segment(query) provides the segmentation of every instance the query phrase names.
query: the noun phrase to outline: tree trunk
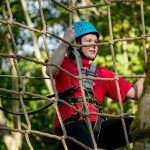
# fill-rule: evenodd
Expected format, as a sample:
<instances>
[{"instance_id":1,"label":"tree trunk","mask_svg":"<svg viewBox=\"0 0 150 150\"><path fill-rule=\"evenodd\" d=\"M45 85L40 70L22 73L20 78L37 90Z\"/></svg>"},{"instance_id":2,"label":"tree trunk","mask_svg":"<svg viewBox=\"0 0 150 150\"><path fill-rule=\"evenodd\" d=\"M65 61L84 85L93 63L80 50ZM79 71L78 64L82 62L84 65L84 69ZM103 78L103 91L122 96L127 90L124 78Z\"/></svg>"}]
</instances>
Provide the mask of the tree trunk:
<instances>
[{"instance_id":1,"label":"tree trunk","mask_svg":"<svg viewBox=\"0 0 150 150\"><path fill-rule=\"evenodd\" d=\"M39 60L41 60L41 55L40 51L38 47L37 37L35 33L33 32L31 32L32 37L33 41L34 50L35 54L35 57ZM33 24L28 13L27 6L27 1L23 0L20 0L21 2L24 13L26 20L28 26L31 27L33 26ZM49 80L44 80L44 81L49 92L51 95L53 92L53 90L51 85L51 81ZM45 71L45 66L42 66L41 69L43 76L43 77L47 77Z\"/></svg>"},{"instance_id":2,"label":"tree trunk","mask_svg":"<svg viewBox=\"0 0 150 150\"><path fill-rule=\"evenodd\" d=\"M8 150L19 150L21 148L22 140L22 135L20 133L16 133L10 134L12 133L8 131L4 131L2 130L4 142ZM8 32L4 30L1 34L4 36L1 37L5 48L9 54L12 54L12 51L10 47L9 38L9 34ZM14 116L13 123L14 121L14 126L17 128L21 128L20 117L18 116ZM18 89L18 83L17 79L13 79L12 77L12 89L17 91ZM16 75L16 71L13 64L12 59L8 59L10 60L11 69L10 71L11 75L17 76ZM4 125L5 127L6 123L6 119L3 113L4 112L0 112L1 117L0 118L0 124ZM17 110L19 109L19 103L13 101L12 104L12 109L16 111ZM3 15L6 20L7 18L6 12L3 6L1 7L2 9ZM14 96L16 96L15 94Z\"/></svg>"},{"instance_id":3,"label":"tree trunk","mask_svg":"<svg viewBox=\"0 0 150 150\"><path fill-rule=\"evenodd\" d=\"M138 146L136 146L136 150L140 150L144 149L145 150L149 150L150 148L150 50L148 53L148 60L146 68L146 77L144 83L144 88L143 93L141 97L139 102L139 106L137 114L131 126L130 132L133 137L134 140L136 140L136 145L140 145ZM142 148L137 148L140 147Z\"/></svg>"},{"instance_id":4,"label":"tree trunk","mask_svg":"<svg viewBox=\"0 0 150 150\"><path fill-rule=\"evenodd\" d=\"M13 137L17 148L18 148L18 150L21 148L22 142L22 136L21 134L16 132L17 133L13 133ZM14 122L14 128L21 129L21 117L19 116L15 116L14 114L13 124ZM13 99L12 104L12 108L13 112L19 112L20 108L19 101L14 101ZM18 91L18 78L12 78L12 90L17 91ZM17 76L17 74L16 70L14 66L14 64L12 60L13 59L10 59L11 69L11 75L13 76ZM17 95L12 94L12 98L13 97L19 98L15 96ZM11 50L10 52L9 50L9 54L12 54Z\"/></svg>"},{"instance_id":5,"label":"tree trunk","mask_svg":"<svg viewBox=\"0 0 150 150\"><path fill-rule=\"evenodd\" d=\"M3 139L6 146L8 150L19 150L18 145L15 140L14 138L9 131L5 130L1 130L1 131L3 135ZM6 118L3 112L1 110L0 113L0 124L4 126L6 125ZM0 106L2 106L1 101L0 102ZM19 140L17 139L18 141L22 141L19 139Z\"/></svg>"}]
</instances>

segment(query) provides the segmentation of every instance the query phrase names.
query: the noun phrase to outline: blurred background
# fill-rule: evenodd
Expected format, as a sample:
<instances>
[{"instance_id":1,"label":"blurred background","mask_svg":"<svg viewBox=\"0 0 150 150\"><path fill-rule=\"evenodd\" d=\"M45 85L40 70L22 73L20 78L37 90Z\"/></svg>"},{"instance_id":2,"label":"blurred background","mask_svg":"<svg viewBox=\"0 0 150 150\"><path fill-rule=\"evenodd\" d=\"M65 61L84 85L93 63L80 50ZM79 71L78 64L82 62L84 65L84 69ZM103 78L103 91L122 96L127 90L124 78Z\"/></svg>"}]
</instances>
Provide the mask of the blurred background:
<instances>
[{"instance_id":1,"label":"blurred background","mask_svg":"<svg viewBox=\"0 0 150 150\"><path fill-rule=\"evenodd\" d=\"M14 53L32 59L45 62L48 58L41 32L35 32L16 24L19 23L25 25L33 29L37 29L41 31L43 28L38 0L9 0L10 7L11 9L11 16L7 4L8 4L8 0L0 0L0 54L6 53L10 55ZM113 38L119 41L113 44L114 48L118 75L140 75L144 73L145 61L143 43L141 39L134 40L120 41L118 39L140 37L143 33L142 29L141 8L141 1L127 2L116 1L110 4ZM53 93L53 91L50 80L45 73L45 66L23 59L18 58L17 61L18 67L23 78L23 83L26 91L45 96ZM100 33L100 43L108 43L110 39L108 17L108 5L101 5L101 6L82 9L75 9L73 15L73 22L83 20L89 21L94 24ZM69 11L57 5L54 1L48 0L42 0L41 3L42 8L46 25L46 30L60 37L63 37L64 32L69 25ZM0 55L0 88L11 90L20 91L21 86L19 82L12 58L6 57ZM53 132L55 110L53 106L51 106L46 109L34 115L30 115L31 129L52 134ZM1 130L0 135L0 150L10 149L10 144L14 143L14 150L25 150L30 148L27 145L23 135ZM25 116L17 116L4 112L0 110L0 124L12 128L20 128L25 129L26 125ZM35 150L57 150L57 145L58 141L48 138L32 134L30 134L30 140ZM112 57L112 55L109 44L103 44L99 46L99 51L95 63L114 71ZM17 95L12 93L1 91L0 94L0 105L8 110L22 112L19 101L15 101L10 98L17 98ZM103 112L111 114L118 114L120 110L119 104L111 99L105 98ZM144 0L144 10L145 34L150 34L150 0ZM58 39L50 34L46 34L46 38L48 53L50 57L56 49L60 42ZM91 5L104 4L105 0L73 0L74 7ZM24 101L27 111L35 110L46 104L46 101ZM123 105L125 113L135 113L137 110L137 103L130 100ZM11 24L12 33L15 41L16 49L14 47L9 30L9 26L3 21L8 21L12 17L14 19L10 21L17 22ZM56 1L69 8L69 0L58 0ZM150 37L144 40L146 49L150 49ZM127 80L134 84L139 79L135 78L127 78ZM29 98L26 94L23 98Z\"/></svg>"}]
</instances>

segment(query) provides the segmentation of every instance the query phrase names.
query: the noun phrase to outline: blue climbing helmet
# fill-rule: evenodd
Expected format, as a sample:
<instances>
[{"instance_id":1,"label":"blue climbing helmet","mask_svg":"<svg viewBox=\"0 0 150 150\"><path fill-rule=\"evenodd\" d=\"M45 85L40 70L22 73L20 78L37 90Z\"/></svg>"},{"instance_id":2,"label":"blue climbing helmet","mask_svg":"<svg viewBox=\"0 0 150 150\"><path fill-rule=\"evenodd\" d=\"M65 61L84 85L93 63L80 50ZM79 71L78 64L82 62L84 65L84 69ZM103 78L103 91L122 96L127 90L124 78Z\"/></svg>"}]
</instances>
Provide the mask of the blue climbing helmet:
<instances>
[{"instance_id":1,"label":"blue climbing helmet","mask_svg":"<svg viewBox=\"0 0 150 150\"><path fill-rule=\"evenodd\" d=\"M79 21L74 23L73 22L73 26L76 34L76 38L80 37L89 33L92 33L96 35L98 39L99 37L99 33L95 27L94 25L89 22L83 21Z\"/></svg>"}]
</instances>

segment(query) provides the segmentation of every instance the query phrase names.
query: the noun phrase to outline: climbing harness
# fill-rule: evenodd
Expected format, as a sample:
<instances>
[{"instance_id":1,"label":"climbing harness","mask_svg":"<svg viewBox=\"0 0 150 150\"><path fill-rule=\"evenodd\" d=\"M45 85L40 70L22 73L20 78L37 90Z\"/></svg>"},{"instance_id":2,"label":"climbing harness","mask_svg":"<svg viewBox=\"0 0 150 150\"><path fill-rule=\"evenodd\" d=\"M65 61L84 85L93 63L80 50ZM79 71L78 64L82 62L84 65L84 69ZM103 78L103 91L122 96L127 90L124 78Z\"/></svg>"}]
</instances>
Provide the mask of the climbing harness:
<instances>
[{"instance_id":1,"label":"climbing harness","mask_svg":"<svg viewBox=\"0 0 150 150\"><path fill-rule=\"evenodd\" d=\"M89 104L90 103L94 105L97 109L100 114L102 111L102 103L97 101L98 100L94 99L93 86L93 80L85 79L83 79L82 82L83 85L86 98L86 102ZM96 67L98 67L94 64L91 64L89 69L88 71L84 69L81 58L80 52L78 51L77 50L77 55L81 71L82 77L95 77L96 71ZM103 118L100 116L98 116L94 126L93 129L96 132L97 138L98 139L100 133L101 127L102 121L103 123ZM77 97L77 98L73 96L68 96L70 97L64 97L65 100L69 103L73 105L77 103L82 103L84 102L83 97ZM64 123L65 125L71 123L75 121L79 121L81 117L79 113L76 113L74 114L70 117L64 120ZM84 110L84 104L83 107L81 110L85 111ZM84 117L83 119L85 120Z\"/></svg>"},{"instance_id":2,"label":"climbing harness","mask_svg":"<svg viewBox=\"0 0 150 150\"><path fill-rule=\"evenodd\" d=\"M84 79L83 82L84 89L85 93L86 96L91 98L92 99L94 98L93 87L92 89L93 85L93 80ZM81 69L82 75L85 76L94 76L95 78L96 70L96 66L95 64L91 64L88 72L87 74L83 67L82 60L81 62L81 57L79 57L79 61ZM98 116L93 129L97 134L97 141L98 141L99 136L101 128L101 125L104 119L103 117L99 116ZM102 113L102 103L98 102L97 100L93 100L93 102L90 102L93 104L94 102L94 105L98 110L99 113ZM88 98L86 98L86 99L88 103Z\"/></svg>"},{"instance_id":3,"label":"climbing harness","mask_svg":"<svg viewBox=\"0 0 150 150\"><path fill-rule=\"evenodd\" d=\"M85 79L83 79L82 82L84 89L86 97L86 101L89 103L95 104L94 105L98 110L102 109L102 103L99 102L95 99L94 98L93 87L92 89L93 85L93 80ZM81 71L83 77L90 77L90 76L94 77L96 72L96 67L98 67L94 64L91 64L89 69L87 72L84 68L82 62L80 53L77 50L77 56L79 60L79 63ZM64 98L62 95L62 99L64 99L69 103L73 105L76 103L82 102L83 104L83 98L81 97L77 97L77 98L73 96L69 95L71 93L68 93L67 97L64 93ZM69 90L72 91L70 90L75 90L80 86L75 86L77 87L73 86L75 87Z\"/></svg>"}]
</instances>

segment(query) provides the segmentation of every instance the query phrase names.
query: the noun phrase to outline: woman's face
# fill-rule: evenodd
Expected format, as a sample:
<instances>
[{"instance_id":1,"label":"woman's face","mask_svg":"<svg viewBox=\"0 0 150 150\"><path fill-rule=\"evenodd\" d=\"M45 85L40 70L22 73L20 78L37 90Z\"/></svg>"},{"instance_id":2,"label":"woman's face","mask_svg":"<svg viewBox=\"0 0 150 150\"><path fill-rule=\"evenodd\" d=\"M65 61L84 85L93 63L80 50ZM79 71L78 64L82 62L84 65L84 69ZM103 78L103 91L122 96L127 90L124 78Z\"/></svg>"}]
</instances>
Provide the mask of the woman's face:
<instances>
[{"instance_id":1,"label":"woman's face","mask_svg":"<svg viewBox=\"0 0 150 150\"><path fill-rule=\"evenodd\" d=\"M82 52L86 57L90 59L94 59L96 56L98 50L98 46L90 46L88 47L82 47ZM97 36L94 34L88 34L84 36L81 38L81 43L82 45L85 44L83 45L93 44L97 44L98 42Z\"/></svg>"}]
</instances>

